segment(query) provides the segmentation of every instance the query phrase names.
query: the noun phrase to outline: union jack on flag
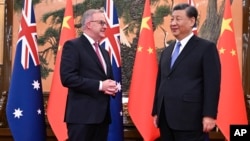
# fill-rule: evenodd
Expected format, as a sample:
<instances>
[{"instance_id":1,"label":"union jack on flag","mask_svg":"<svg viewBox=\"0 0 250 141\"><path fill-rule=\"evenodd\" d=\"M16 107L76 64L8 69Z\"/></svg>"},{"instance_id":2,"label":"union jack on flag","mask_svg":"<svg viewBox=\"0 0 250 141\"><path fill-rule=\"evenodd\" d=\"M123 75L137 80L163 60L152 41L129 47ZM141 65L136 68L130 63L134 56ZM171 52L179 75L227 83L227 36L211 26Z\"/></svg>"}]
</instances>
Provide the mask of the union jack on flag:
<instances>
[{"instance_id":1,"label":"union jack on flag","mask_svg":"<svg viewBox=\"0 0 250 141\"><path fill-rule=\"evenodd\" d=\"M122 106L122 100L121 79L121 60L120 39L120 33L119 22L116 10L114 4L113 0L106 0L105 9L106 22L107 22L106 36L101 42L101 46L105 48L110 54L113 72L115 81L116 81L118 86L119 86L119 90L116 95L115 98L111 98L110 103L110 109L111 113L112 121L109 127L108 141L123 141L123 127Z\"/></svg>"},{"instance_id":2,"label":"union jack on flag","mask_svg":"<svg viewBox=\"0 0 250 141\"><path fill-rule=\"evenodd\" d=\"M6 111L8 123L13 137L15 141L46 141L46 131L43 99L41 79L38 51L36 40L36 26L35 17L32 5L32 0L24 0L24 7L22 11L22 15L20 29L19 31L15 57L9 90L8 98L6 107Z\"/></svg>"}]
</instances>

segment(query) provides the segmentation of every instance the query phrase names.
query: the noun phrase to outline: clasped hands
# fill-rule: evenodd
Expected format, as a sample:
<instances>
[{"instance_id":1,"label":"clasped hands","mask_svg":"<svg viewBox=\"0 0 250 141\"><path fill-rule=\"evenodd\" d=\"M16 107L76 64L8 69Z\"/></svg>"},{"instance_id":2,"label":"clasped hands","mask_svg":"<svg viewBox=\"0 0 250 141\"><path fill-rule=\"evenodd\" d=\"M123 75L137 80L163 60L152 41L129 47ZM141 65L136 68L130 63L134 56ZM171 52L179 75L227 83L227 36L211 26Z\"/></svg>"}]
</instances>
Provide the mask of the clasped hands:
<instances>
[{"instance_id":1,"label":"clasped hands","mask_svg":"<svg viewBox=\"0 0 250 141\"><path fill-rule=\"evenodd\" d=\"M118 87L116 83L116 81L110 79L106 79L108 80L102 81L102 89L106 95L107 94L110 95L115 96L115 95L118 91Z\"/></svg>"}]
</instances>

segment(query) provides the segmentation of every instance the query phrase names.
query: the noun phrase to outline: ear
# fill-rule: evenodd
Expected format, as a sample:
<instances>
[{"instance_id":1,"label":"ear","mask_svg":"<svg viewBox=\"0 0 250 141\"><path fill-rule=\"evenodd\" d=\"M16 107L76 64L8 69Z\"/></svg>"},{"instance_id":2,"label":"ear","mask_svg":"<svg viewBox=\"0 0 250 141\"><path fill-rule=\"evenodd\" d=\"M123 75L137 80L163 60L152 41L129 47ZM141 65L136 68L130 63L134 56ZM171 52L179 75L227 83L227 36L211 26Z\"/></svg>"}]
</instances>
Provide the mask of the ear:
<instances>
[{"instance_id":1,"label":"ear","mask_svg":"<svg viewBox=\"0 0 250 141\"><path fill-rule=\"evenodd\" d=\"M91 27L91 22L88 22L85 24L88 29L92 28Z\"/></svg>"},{"instance_id":2,"label":"ear","mask_svg":"<svg viewBox=\"0 0 250 141\"><path fill-rule=\"evenodd\" d=\"M193 27L196 23L196 21L194 17L193 17L191 18L190 19L190 26Z\"/></svg>"}]
</instances>

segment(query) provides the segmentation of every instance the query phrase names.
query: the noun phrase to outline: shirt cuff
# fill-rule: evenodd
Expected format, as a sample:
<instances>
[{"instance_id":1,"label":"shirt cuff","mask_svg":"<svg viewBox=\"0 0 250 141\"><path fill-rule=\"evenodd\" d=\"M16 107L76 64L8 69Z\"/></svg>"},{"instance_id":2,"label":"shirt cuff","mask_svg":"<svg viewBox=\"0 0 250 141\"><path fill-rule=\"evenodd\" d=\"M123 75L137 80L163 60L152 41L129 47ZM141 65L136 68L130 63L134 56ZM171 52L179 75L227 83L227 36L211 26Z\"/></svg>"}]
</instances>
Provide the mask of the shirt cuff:
<instances>
[{"instance_id":1,"label":"shirt cuff","mask_svg":"<svg viewBox=\"0 0 250 141\"><path fill-rule=\"evenodd\" d=\"M99 86L99 91L103 90L102 89L102 81L100 81Z\"/></svg>"}]
</instances>

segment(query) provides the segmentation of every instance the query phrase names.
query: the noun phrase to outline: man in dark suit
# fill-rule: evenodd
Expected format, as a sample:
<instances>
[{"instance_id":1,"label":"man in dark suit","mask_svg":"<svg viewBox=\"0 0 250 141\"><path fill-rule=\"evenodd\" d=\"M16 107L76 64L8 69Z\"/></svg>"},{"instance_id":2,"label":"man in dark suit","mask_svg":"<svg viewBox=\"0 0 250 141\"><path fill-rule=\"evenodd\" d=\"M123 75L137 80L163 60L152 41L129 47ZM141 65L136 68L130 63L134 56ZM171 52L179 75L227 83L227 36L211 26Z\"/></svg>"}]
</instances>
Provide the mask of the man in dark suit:
<instances>
[{"instance_id":1,"label":"man in dark suit","mask_svg":"<svg viewBox=\"0 0 250 141\"><path fill-rule=\"evenodd\" d=\"M68 93L65 112L65 121L67 125L69 141L103 141L107 140L108 130L108 126L111 121L111 118L109 106L110 96L114 96L118 89L113 78L110 59L108 52L104 49L99 47L98 42L105 37L105 31L107 27L105 20L104 12L102 10L94 9L90 9L83 14L82 21L82 26L83 34L78 38L65 42L62 53L60 69L61 83L68 88Z\"/></svg>"},{"instance_id":2,"label":"man in dark suit","mask_svg":"<svg viewBox=\"0 0 250 141\"><path fill-rule=\"evenodd\" d=\"M221 69L219 57L216 46L214 43L198 37L192 33L192 28L196 22L198 13L196 8L187 4L178 4L173 8L170 26L172 33L175 37L176 41L169 45L162 53L160 58L158 74L156 85L156 91L152 113L155 126L159 127L162 141L204 141L207 136L207 132L211 131L215 126L220 89L221 73ZM176 51L178 56L175 61Z\"/></svg>"}]
</instances>

